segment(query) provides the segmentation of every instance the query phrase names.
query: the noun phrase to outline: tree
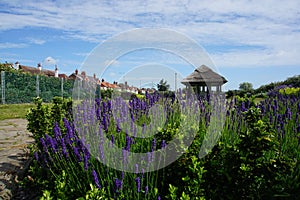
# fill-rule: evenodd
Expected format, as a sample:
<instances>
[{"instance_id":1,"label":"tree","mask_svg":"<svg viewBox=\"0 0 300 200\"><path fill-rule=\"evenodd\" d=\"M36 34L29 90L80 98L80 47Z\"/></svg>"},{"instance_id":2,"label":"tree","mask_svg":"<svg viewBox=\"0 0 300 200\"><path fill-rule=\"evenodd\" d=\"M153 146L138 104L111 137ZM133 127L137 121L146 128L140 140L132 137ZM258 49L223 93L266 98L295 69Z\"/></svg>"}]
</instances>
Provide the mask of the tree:
<instances>
[{"instance_id":1,"label":"tree","mask_svg":"<svg viewBox=\"0 0 300 200\"><path fill-rule=\"evenodd\" d=\"M170 87L169 83L168 85L166 80L165 82L163 78L161 81L160 79L160 81L157 85L158 91L168 91Z\"/></svg>"},{"instance_id":2,"label":"tree","mask_svg":"<svg viewBox=\"0 0 300 200\"><path fill-rule=\"evenodd\" d=\"M239 89L244 91L248 91L253 90L253 85L251 83L247 82L242 82L244 83L239 84Z\"/></svg>"}]
</instances>

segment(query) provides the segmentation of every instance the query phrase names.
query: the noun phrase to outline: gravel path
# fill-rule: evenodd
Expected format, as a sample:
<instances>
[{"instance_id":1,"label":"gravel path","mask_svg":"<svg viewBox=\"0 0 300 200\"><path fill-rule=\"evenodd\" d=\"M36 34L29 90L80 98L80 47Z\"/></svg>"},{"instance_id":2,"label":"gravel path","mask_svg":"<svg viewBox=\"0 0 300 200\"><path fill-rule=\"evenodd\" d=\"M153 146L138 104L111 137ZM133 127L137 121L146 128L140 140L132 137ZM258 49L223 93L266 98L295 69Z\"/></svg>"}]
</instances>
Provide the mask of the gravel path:
<instances>
[{"instance_id":1,"label":"gravel path","mask_svg":"<svg viewBox=\"0 0 300 200\"><path fill-rule=\"evenodd\" d=\"M34 141L30 133L26 129L27 124L27 120L23 119L9 119L0 121L0 200L19 199L32 199L32 197L29 197L26 191L17 184L20 179L22 179L24 170L28 165L30 161L28 155L29 157L29 151L27 146Z\"/></svg>"}]
</instances>

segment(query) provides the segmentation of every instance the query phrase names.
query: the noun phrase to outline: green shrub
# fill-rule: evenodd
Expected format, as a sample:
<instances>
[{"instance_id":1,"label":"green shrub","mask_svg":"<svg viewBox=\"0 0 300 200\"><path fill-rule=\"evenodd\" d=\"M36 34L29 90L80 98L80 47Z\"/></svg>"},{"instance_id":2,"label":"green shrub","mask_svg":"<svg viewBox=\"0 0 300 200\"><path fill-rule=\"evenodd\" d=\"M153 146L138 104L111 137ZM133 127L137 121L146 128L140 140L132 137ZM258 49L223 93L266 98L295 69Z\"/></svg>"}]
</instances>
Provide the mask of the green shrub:
<instances>
[{"instance_id":1,"label":"green shrub","mask_svg":"<svg viewBox=\"0 0 300 200\"><path fill-rule=\"evenodd\" d=\"M40 138L44 137L47 134L51 136L53 136L53 128L56 122L57 123L58 123L60 127L63 127L63 119L65 118L69 120L71 120L72 116L72 103L71 99L62 99L61 97L57 97L53 98L53 100L52 104L45 104L41 98L38 97L34 99L34 101L35 107L30 109L26 116L26 118L28 121L27 129L33 134L33 136L37 143L38 143Z\"/></svg>"},{"instance_id":2,"label":"green shrub","mask_svg":"<svg viewBox=\"0 0 300 200\"><path fill-rule=\"evenodd\" d=\"M290 161L280 155L280 151L279 144L275 136L275 132L268 122L262 121L262 117L258 108L251 107L244 115L247 125L247 130L243 132L240 132L238 140L232 144L228 144L220 143L214 148L212 153L206 158L205 169L209 170L204 174L205 184L204 183L206 198L217 199L258 199L273 198L277 196L283 196L287 194L286 180L283 180L283 177L292 175L294 165L289 165Z\"/></svg>"}]
</instances>

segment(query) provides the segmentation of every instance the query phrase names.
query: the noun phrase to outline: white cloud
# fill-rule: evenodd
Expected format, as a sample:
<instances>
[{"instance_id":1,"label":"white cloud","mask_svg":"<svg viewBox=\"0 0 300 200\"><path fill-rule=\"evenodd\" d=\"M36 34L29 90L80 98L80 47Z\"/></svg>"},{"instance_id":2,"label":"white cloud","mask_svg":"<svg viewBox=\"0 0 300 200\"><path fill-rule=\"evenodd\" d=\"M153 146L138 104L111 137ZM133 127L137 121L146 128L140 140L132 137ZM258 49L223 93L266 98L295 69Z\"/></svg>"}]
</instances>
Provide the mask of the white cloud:
<instances>
[{"instance_id":1,"label":"white cloud","mask_svg":"<svg viewBox=\"0 0 300 200\"><path fill-rule=\"evenodd\" d=\"M23 48L27 47L27 44L21 43L12 43L7 42L3 43L0 43L0 49L4 49L15 48Z\"/></svg>"},{"instance_id":2,"label":"white cloud","mask_svg":"<svg viewBox=\"0 0 300 200\"><path fill-rule=\"evenodd\" d=\"M58 60L55 59L50 56L46 58L45 57L43 64L46 65L53 65L57 64Z\"/></svg>"},{"instance_id":3,"label":"white cloud","mask_svg":"<svg viewBox=\"0 0 300 200\"><path fill-rule=\"evenodd\" d=\"M1 25L0 31L29 27L46 27L65 31L70 37L91 42L99 42L115 34L129 29L141 27L164 27L180 31L197 40L199 44L208 45L220 45L220 49L214 49L213 56L217 63L223 66L264 64L275 65L279 63L292 64L300 64L300 60L295 58L300 50L300 1L296 0L286 1L269 0L255 1L248 1L244 0L238 1L227 0L214 2L207 0L200 1L196 0L175 1L161 0L141 1L137 0L117 1L88 1L84 2L75 0L65 2L61 1L57 2L51 1L40 3L33 1L10 1L6 0L1 2L7 12L0 14ZM261 46L263 50L257 49L246 51L232 51L225 53L219 53L222 45L251 46ZM0 44L0 48L6 46L14 47L14 44ZM36 44L46 42L42 40L35 40Z\"/></svg>"},{"instance_id":4,"label":"white cloud","mask_svg":"<svg viewBox=\"0 0 300 200\"><path fill-rule=\"evenodd\" d=\"M87 57L90 53L79 52L77 53L73 53L74 55L83 57Z\"/></svg>"},{"instance_id":5,"label":"white cloud","mask_svg":"<svg viewBox=\"0 0 300 200\"><path fill-rule=\"evenodd\" d=\"M41 39L35 38L29 38L31 37L27 38L27 39L31 44L35 44L40 45L44 44L46 41Z\"/></svg>"}]
</instances>

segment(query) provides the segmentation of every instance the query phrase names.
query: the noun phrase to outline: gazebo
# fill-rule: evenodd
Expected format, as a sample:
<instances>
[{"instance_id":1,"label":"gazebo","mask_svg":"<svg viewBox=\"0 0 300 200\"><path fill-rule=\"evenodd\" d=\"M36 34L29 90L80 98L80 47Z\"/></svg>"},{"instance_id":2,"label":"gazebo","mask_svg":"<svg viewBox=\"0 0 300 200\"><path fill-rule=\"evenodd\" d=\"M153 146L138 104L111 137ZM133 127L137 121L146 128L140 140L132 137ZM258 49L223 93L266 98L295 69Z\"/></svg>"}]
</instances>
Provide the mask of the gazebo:
<instances>
[{"instance_id":1,"label":"gazebo","mask_svg":"<svg viewBox=\"0 0 300 200\"><path fill-rule=\"evenodd\" d=\"M195 71L181 81L182 84L186 85L186 87L192 87L196 93L200 94L199 93L212 91L213 87L214 87L216 92L220 92L222 91L222 87L220 87L228 81L222 76L215 72L211 69L205 65L201 65L201 66L194 70Z\"/></svg>"}]
</instances>

